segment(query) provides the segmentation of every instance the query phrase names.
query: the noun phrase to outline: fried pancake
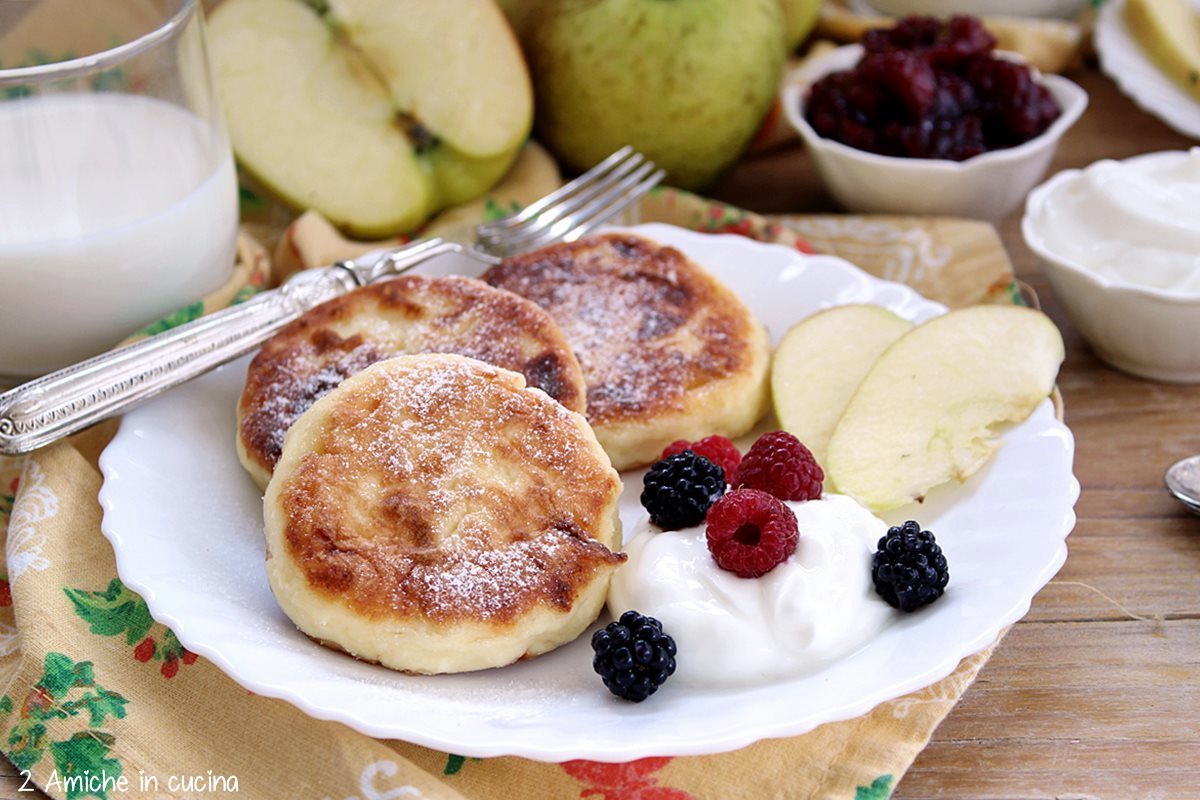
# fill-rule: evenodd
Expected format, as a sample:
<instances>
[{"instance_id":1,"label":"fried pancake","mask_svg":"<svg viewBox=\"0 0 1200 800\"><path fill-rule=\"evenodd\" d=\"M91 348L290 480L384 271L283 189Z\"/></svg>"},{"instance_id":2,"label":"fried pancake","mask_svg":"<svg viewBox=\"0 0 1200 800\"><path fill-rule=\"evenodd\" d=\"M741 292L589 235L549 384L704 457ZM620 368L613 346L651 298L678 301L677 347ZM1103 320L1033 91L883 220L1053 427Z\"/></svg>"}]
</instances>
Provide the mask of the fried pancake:
<instances>
[{"instance_id":1,"label":"fried pancake","mask_svg":"<svg viewBox=\"0 0 1200 800\"><path fill-rule=\"evenodd\" d=\"M620 233L589 237L510 258L485 273L483 280L536 302L558 322L581 365L587 389L587 417L617 470L655 462L666 445L678 439L694 440L714 433L734 437L747 432L766 410L769 341L765 330L744 304L710 274L679 251L633 235Z\"/></svg>"},{"instance_id":2,"label":"fried pancake","mask_svg":"<svg viewBox=\"0 0 1200 800\"><path fill-rule=\"evenodd\" d=\"M360 658L400 670L421 673L457 672L499 666L548 651L577 637L600 613L612 572L622 561L617 505L622 483L582 416L527 387L522 375L458 355L397 356L354 375L313 405L292 425L265 497L268 580L283 611L309 636Z\"/></svg>"},{"instance_id":3,"label":"fried pancake","mask_svg":"<svg viewBox=\"0 0 1200 800\"><path fill-rule=\"evenodd\" d=\"M266 486L280 453L286 430L310 405L346 378L374 363L397 355L435 352L460 354L523 373L529 385L541 389L572 411L584 411L585 391L579 365L554 321L533 303L470 278L408 275L362 288L310 310L266 342L249 367L246 384L238 406L238 457L261 488Z\"/></svg>"}]
</instances>

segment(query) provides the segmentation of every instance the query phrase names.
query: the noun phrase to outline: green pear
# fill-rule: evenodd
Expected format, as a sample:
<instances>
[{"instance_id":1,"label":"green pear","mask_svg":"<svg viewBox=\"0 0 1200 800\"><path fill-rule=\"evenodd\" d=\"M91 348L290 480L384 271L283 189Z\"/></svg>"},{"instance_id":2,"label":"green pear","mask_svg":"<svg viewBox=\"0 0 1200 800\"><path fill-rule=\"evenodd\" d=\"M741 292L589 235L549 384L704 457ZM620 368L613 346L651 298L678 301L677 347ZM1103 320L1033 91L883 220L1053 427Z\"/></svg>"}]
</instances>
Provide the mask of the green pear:
<instances>
[{"instance_id":1,"label":"green pear","mask_svg":"<svg viewBox=\"0 0 1200 800\"><path fill-rule=\"evenodd\" d=\"M686 188L703 187L738 158L755 133L775 97L786 50L783 15L778 0L544 0L528 12L523 24L523 44L534 82L537 136L567 165L576 170L587 169L624 144L632 145L668 171L668 182Z\"/></svg>"},{"instance_id":2,"label":"green pear","mask_svg":"<svg viewBox=\"0 0 1200 800\"><path fill-rule=\"evenodd\" d=\"M779 0L784 15L786 31L786 42L789 50L794 50L803 42L815 26L819 17L822 0Z\"/></svg>"},{"instance_id":3,"label":"green pear","mask_svg":"<svg viewBox=\"0 0 1200 800\"><path fill-rule=\"evenodd\" d=\"M525 23L531 13L537 9L539 0L496 0L496 3L507 18L512 29L520 36L525 27Z\"/></svg>"}]
</instances>

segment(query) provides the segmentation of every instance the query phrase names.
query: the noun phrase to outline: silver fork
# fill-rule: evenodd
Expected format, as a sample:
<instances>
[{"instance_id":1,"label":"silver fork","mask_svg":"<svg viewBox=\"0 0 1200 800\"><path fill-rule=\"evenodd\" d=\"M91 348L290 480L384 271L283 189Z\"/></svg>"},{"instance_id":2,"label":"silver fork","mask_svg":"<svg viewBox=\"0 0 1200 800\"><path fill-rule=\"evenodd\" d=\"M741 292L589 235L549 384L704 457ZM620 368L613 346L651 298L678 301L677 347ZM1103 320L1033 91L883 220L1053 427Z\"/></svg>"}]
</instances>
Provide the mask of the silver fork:
<instances>
[{"instance_id":1,"label":"silver fork","mask_svg":"<svg viewBox=\"0 0 1200 800\"><path fill-rule=\"evenodd\" d=\"M627 146L582 175L513 216L477 227L477 244L468 246L438 238L421 240L374 257L299 272L275 290L264 292L241 304L23 384L0 395L0 454L13 455L29 452L126 410L138 403L249 352L307 310L358 287L399 275L439 254L457 252L491 265L503 258L557 241L572 241L587 234L647 193L663 178L664 172Z\"/></svg>"}]
</instances>

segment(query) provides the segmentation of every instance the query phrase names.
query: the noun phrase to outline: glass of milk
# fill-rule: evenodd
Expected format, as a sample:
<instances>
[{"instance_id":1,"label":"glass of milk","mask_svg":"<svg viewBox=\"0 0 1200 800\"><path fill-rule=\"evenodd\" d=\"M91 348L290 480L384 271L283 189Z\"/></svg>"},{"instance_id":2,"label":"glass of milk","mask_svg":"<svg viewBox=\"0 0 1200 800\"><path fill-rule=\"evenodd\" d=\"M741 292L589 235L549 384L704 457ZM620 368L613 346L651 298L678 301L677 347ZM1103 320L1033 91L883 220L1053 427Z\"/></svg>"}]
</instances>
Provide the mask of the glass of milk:
<instances>
[{"instance_id":1,"label":"glass of milk","mask_svg":"<svg viewBox=\"0 0 1200 800\"><path fill-rule=\"evenodd\" d=\"M238 217L236 182L229 143L212 85L204 43L202 11L195 0L123 0L116 2L65 0L0 0L0 383L18 383L107 350L140 327L211 292L230 278Z\"/></svg>"}]
</instances>

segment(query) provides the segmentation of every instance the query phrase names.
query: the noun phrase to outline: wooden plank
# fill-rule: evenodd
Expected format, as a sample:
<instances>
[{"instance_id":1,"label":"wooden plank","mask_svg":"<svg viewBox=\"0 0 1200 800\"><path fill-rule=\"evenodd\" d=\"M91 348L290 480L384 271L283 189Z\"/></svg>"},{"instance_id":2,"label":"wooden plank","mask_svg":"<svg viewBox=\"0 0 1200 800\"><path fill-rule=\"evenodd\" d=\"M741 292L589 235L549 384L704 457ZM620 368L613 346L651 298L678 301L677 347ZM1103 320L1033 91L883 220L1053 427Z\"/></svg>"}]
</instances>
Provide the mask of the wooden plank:
<instances>
[{"instance_id":1,"label":"wooden plank","mask_svg":"<svg viewBox=\"0 0 1200 800\"><path fill-rule=\"evenodd\" d=\"M35 789L31 791L19 791L25 782L24 778L17 774L15 766L6 759L0 757L0 800L44 800L46 795Z\"/></svg>"},{"instance_id":2,"label":"wooden plank","mask_svg":"<svg viewBox=\"0 0 1200 800\"><path fill-rule=\"evenodd\" d=\"M1040 592L1027 619L1039 621L1126 619L1132 616L1174 618L1200 616L1200 537L1197 533L1197 521L1189 520L1148 518L1144 519L1084 520L1068 540L1069 555L1067 563L1053 581Z\"/></svg>"},{"instance_id":3,"label":"wooden plank","mask_svg":"<svg viewBox=\"0 0 1200 800\"><path fill-rule=\"evenodd\" d=\"M942 798L1145 797L1182 798L1199 796L1200 714L1200 619L1165 623L1111 622L1053 624L1025 622L1016 626L898 787L896 799Z\"/></svg>"},{"instance_id":4,"label":"wooden plank","mask_svg":"<svg viewBox=\"0 0 1200 800\"><path fill-rule=\"evenodd\" d=\"M1098 745L1077 739L1061 740L1000 741L981 739L962 742L934 741L918 758L915 766L893 795L893 800L946 800L953 797L974 800L1126 800L1133 798L1183 800L1198 797L1196 764L1200 762L1200 741L1155 742L1151 745L1114 744Z\"/></svg>"},{"instance_id":5,"label":"wooden plank","mask_svg":"<svg viewBox=\"0 0 1200 800\"><path fill-rule=\"evenodd\" d=\"M1081 497L1076 507L1076 512L1081 522L1093 519L1124 520L1135 520L1161 518L1192 520L1193 525L1197 524L1194 518L1159 486L1145 488L1119 489L1090 488Z\"/></svg>"}]
</instances>

